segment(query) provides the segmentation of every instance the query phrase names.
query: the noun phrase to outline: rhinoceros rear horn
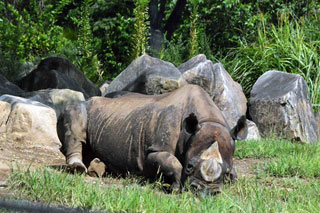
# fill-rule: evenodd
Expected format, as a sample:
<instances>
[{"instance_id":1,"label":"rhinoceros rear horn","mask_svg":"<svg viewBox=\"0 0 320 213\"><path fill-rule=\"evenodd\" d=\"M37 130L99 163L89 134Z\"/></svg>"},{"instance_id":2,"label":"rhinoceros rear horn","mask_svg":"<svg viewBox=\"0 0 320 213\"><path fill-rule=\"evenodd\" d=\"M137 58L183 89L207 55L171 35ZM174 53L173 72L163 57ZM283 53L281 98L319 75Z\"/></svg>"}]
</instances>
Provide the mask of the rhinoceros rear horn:
<instances>
[{"instance_id":1,"label":"rhinoceros rear horn","mask_svg":"<svg viewBox=\"0 0 320 213\"><path fill-rule=\"evenodd\" d=\"M192 112L189 116L184 119L183 124L183 130L184 128L186 132L190 134L193 134L199 129L198 124L198 120L195 114L193 113Z\"/></svg>"},{"instance_id":2,"label":"rhinoceros rear horn","mask_svg":"<svg viewBox=\"0 0 320 213\"><path fill-rule=\"evenodd\" d=\"M246 138L248 131L248 127L246 122L246 118L245 116L241 116L238 121L236 126L232 129L230 133L233 139L236 140L242 140Z\"/></svg>"}]
</instances>

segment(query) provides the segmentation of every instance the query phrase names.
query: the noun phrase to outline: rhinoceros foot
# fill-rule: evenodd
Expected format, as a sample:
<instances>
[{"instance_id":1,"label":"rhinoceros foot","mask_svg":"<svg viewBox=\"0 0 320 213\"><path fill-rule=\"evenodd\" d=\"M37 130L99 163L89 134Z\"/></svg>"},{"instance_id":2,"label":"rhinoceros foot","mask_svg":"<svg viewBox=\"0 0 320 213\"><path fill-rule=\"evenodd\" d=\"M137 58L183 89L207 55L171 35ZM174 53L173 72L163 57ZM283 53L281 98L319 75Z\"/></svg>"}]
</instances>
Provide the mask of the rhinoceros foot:
<instances>
[{"instance_id":1,"label":"rhinoceros foot","mask_svg":"<svg viewBox=\"0 0 320 213\"><path fill-rule=\"evenodd\" d=\"M92 160L88 168L88 175L92 177L102 177L106 171L106 166L100 159L96 158L93 160Z\"/></svg>"},{"instance_id":2,"label":"rhinoceros foot","mask_svg":"<svg viewBox=\"0 0 320 213\"><path fill-rule=\"evenodd\" d=\"M85 173L85 174L87 173L87 169L86 167L80 159L70 159L68 163L67 162L67 167L66 171L73 174L76 173L81 173L79 174Z\"/></svg>"}]
</instances>

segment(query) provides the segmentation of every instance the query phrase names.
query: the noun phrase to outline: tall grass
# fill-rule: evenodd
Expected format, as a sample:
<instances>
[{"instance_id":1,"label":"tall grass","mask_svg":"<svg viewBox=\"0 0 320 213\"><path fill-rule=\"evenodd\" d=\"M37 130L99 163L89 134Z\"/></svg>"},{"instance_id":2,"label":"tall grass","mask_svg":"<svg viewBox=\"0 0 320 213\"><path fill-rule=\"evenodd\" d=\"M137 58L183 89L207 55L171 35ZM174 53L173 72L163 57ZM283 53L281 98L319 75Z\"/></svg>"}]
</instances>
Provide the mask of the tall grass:
<instances>
[{"instance_id":1,"label":"tall grass","mask_svg":"<svg viewBox=\"0 0 320 213\"><path fill-rule=\"evenodd\" d=\"M266 23L263 15L261 13L260 26L257 31L257 35L256 42L248 44L244 38L239 44L239 47L235 49L235 53L230 57L234 57L232 61L226 65L227 69L231 74L234 79L240 82L247 96L248 96L255 81L264 73L274 69L285 72L298 74L302 75L307 82L308 86L309 95L313 104L320 104L320 87L319 83L320 77L320 42L319 25L320 11L313 11L315 12L298 20L288 14L280 14L278 25L270 25Z\"/></svg>"},{"instance_id":2,"label":"tall grass","mask_svg":"<svg viewBox=\"0 0 320 213\"><path fill-rule=\"evenodd\" d=\"M134 12L135 18L134 29L134 33L132 36L132 60L146 53L147 45L147 39L149 32L148 33L149 28L148 13L148 8L149 0L135 0L135 7Z\"/></svg>"}]
</instances>

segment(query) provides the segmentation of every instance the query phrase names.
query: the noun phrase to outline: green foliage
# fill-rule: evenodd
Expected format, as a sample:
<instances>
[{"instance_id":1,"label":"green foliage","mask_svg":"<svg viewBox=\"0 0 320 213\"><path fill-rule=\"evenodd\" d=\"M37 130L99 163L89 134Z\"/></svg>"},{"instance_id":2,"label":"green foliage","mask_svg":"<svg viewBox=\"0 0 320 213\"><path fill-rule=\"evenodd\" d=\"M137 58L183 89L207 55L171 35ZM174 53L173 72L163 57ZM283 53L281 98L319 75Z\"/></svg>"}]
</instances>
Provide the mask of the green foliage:
<instances>
[{"instance_id":1,"label":"green foliage","mask_svg":"<svg viewBox=\"0 0 320 213\"><path fill-rule=\"evenodd\" d=\"M131 53L131 43L134 23L133 12L134 5L132 0L116 1L97 0L93 6L92 15L92 30L95 40L95 48L98 58L101 63L101 68L104 72L102 78L111 80L119 74L130 63Z\"/></svg>"},{"instance_id":2,"label":"green foliage","mask_svg":"<svg viewBox=\"0 0 320 213\"><path fill-rule=\"evenodd\" d=\"M243 39L240 43L239 47L235 49L235 55L230 64L225 65L231 73L233 78L241 83L247 97L255 81L265 72L274 69L290 73L294 73L302 75L307 82L309 93L312 103L320 104L320 89L319 85L320 71L320 43L318 42L320 38L312 34L311 28L313 29L318 27L309 23L314 19L318 20L320 16L319 10L317 13L303 17L298 20L291 17L291 22L287 14L281 14L279 24L275 25L265 23L264 15L261 15L261 27L258 28L258 34L255 42L250 44Z\"/></svg>"},{"instance_id":3,"label":"green foliage","mask_svg":"<svg viewBox=\"0 0 320 213\"><path fill-rule=\"evenodd\" d=\"M189 58L191 58L199 54L199 43L198 38L199 24L198 22L199 16L198 14L199 4L198 0L192 0L191 2L192 12L191 10L190 23L190 30L189 49Z\"/></svg>"},{"instance_id":4,"label":"green foliage","mask_svg":"<svg viewBox=\"0 0 320 213\"><path fill-rule=\"evenodd\" d=\"M102 82L103 80L102 78L103 72L100 68L100 64L95 50L95 46L96 46L91 27L90 19L91 13L92 15L93 1L91 0L85 0L81 3L80 8L73 9L69 12L68 16L76 27L77 31L77 38L74 44L74 48L76 51L77 58L72 62L79 68L80 68L89 79L94 82Z\"/></svg>"},{"instance_id":5,"label":"green foliage","mask_svg":"<svg viewBox=\"0 0 320 213\"><path fill-rule=\"evenodd\" d=\"M0 2L0 40L1 54L4 58L4 60L11 61L16 64L20 64L25 61L33 61L38 56L43 56L51 52L59 52L67 41L63 36L63 28L57 25L56 24L58 15L62 12L62 8L70 2L69 0L58 1L55 5L45 2L45 5L40 6L37 0L31 0L27 8L18 8L18 5L15 6L9 3ZM0 72L10 78L16 75L17 69L11 70L12 67L2 67Z\"/></svg>"},{"instance_id":6,"label":"green foliage","mask_svg":"<svg viewBox=\"0 0 320 213\"><path fill-rule=\"evenodd\" d=\"M232 0L209 0L204 2L200 5L199 18L200 22L202 23L205 30L205 34L211 37L213 42L211 43L210 48L215 52L221 52L225 55L229 49L237 46L239 40L245 38L249 43L255 40L257 33L257 26L259 26L259 14L266 14L265 18L267 22L274 24L278 24L278 14L286 12L291 12L298 18L308 14L314 7L317 1L311 0L304 1L268 0L255 1L253 0L246 1Z\"/></svg>"},{"instance_id":7,"label":"green foliage","mask_svg":"<svg viewBox=\"0 0 320 213\"><path fill-rule=\"evenodd\" d=\"M134 15L135 17L134 28L134 32L132 38L132 48L133 46L132 53L132 59L134 59L146 53L147 46L148 30L148 26L149 24L147 20L148 18L148 10L149 0L136 0L135 3Z\"/></svg>"},{"instance_id":8,"label":"green foliage","mask_svg":"<svg viewBox=\"0 0 320 213\"><path fill-rule=\"evenodd\" d=\"M0 72L12 79L21 63L25 61L37 61L47 56L62 56L66 57L79 67L93 82L100 83L106 79L111 80L129 65L133 59L145 53L148 48L148 8L149 0L126 0L120 1L94 0L76 1L64 0L50 1L46 0L42 1L33 0L27 1L0 1L0 54L2 58ZM267 46L276 41L276 32L280 38L285 36L285 26L291 26L290 33L297 32L301 35L300 39L294 42L304 42L304 49L300 55L289 56L282 53L274 53L285 57L298 57L298 59L283 60L286 68L300 64L294 73L301 73L307 79L313 102L318 103L319 97L317 76L316 74L318 45L315 41L319 40L319 3L313 0L288 2L284 0L241 1L237 0L220 0L216 1L188 0L183 17L183 22L174 33L171 40L164 42L160 57L177 65L202 52L210 59L214 61L218 58L233 75L237 80L241 80L247 96L255 78L265 72L251 67L253 61L260 67L264 68L268 67L277 68L273 65L258 59L264 54L259 53L254 55L259 45L268 45L263 48L269 51ZM167 1L164 15L163 24L168 19L178 1ZM282 14L291 14L283 21L282 32L279 28ZM295 47L282 48L285 51L299 51L298 43ZM309 68L309 74L305 71Z\"/></svg>"},{"instance_id":9,"label":"green foliage","mask_svg":"<svg viewBox=\"0 0 320 213\"><path fill-rule=\"evenodd\" d=\"M169 41L165 39L163 45L163 46L160 52L159 58L165 61L168 61L172 63L176 66L178 66L182 63L184 62L185 58L184 56L188 55L188 47L187 43L182 37L182 35L181 35L177 37L176 37L170 41Z\"/></svg>"}]
</instances>

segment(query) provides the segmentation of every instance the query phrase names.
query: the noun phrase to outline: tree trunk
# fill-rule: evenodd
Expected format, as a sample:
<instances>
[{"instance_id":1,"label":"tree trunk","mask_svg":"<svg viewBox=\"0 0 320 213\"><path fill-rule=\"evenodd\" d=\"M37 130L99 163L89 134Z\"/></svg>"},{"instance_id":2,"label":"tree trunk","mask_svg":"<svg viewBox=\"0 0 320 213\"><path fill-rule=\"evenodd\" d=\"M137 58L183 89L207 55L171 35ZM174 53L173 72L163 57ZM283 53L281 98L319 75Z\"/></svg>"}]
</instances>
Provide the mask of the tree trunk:
<instances>
[{"instance_id":1,"label":"tree trunk","mask_svg":"<svg viewBox=\"0 0 320 213\"><path fill-rule=\"evenodd\" d=\"M149 44L150 48L149 53L151 56L156 57L158 58L161 50L164 37L162 24L163 20L165 6L166 4L166 0L161 0L160 5L160 11L158 8L158 0L151 0L150 3L149 7L150 27L150 33Z\"/></svg>"},{"instance_id":2,"label":"tree trunk","mask_svg":"<svg viewBox=\"0 0 320 213\"><path fill-rule=\"evenodd\" d=\"M186 0L178 0L175 7L168 20L164 28L164 29L166 33L166 38L169 42L174 32L178 27L181 22L181 19L186 6Z\"/></svg>"},{"instance_id":3,"label":"tree trunk","mask_svg":"<svg viewBox=\"0 0 320 213\"><path fill-rule=\"evenodd\" d=\"M186 6L186 0L178 0L173 11L170 15L168 20L164 25L163 21L166 4L166 0L160 0L160 9L159 6L159 0L150 0L149 8L150 26L150 34L149 43L150 49L148 52L151 56L155 57L159 57L160 52L163 45L164 39L164 35L166 32L166 38L169 42L174 32L178 27L181 22L181 19Z\"/></svg>"}]
</instances>

